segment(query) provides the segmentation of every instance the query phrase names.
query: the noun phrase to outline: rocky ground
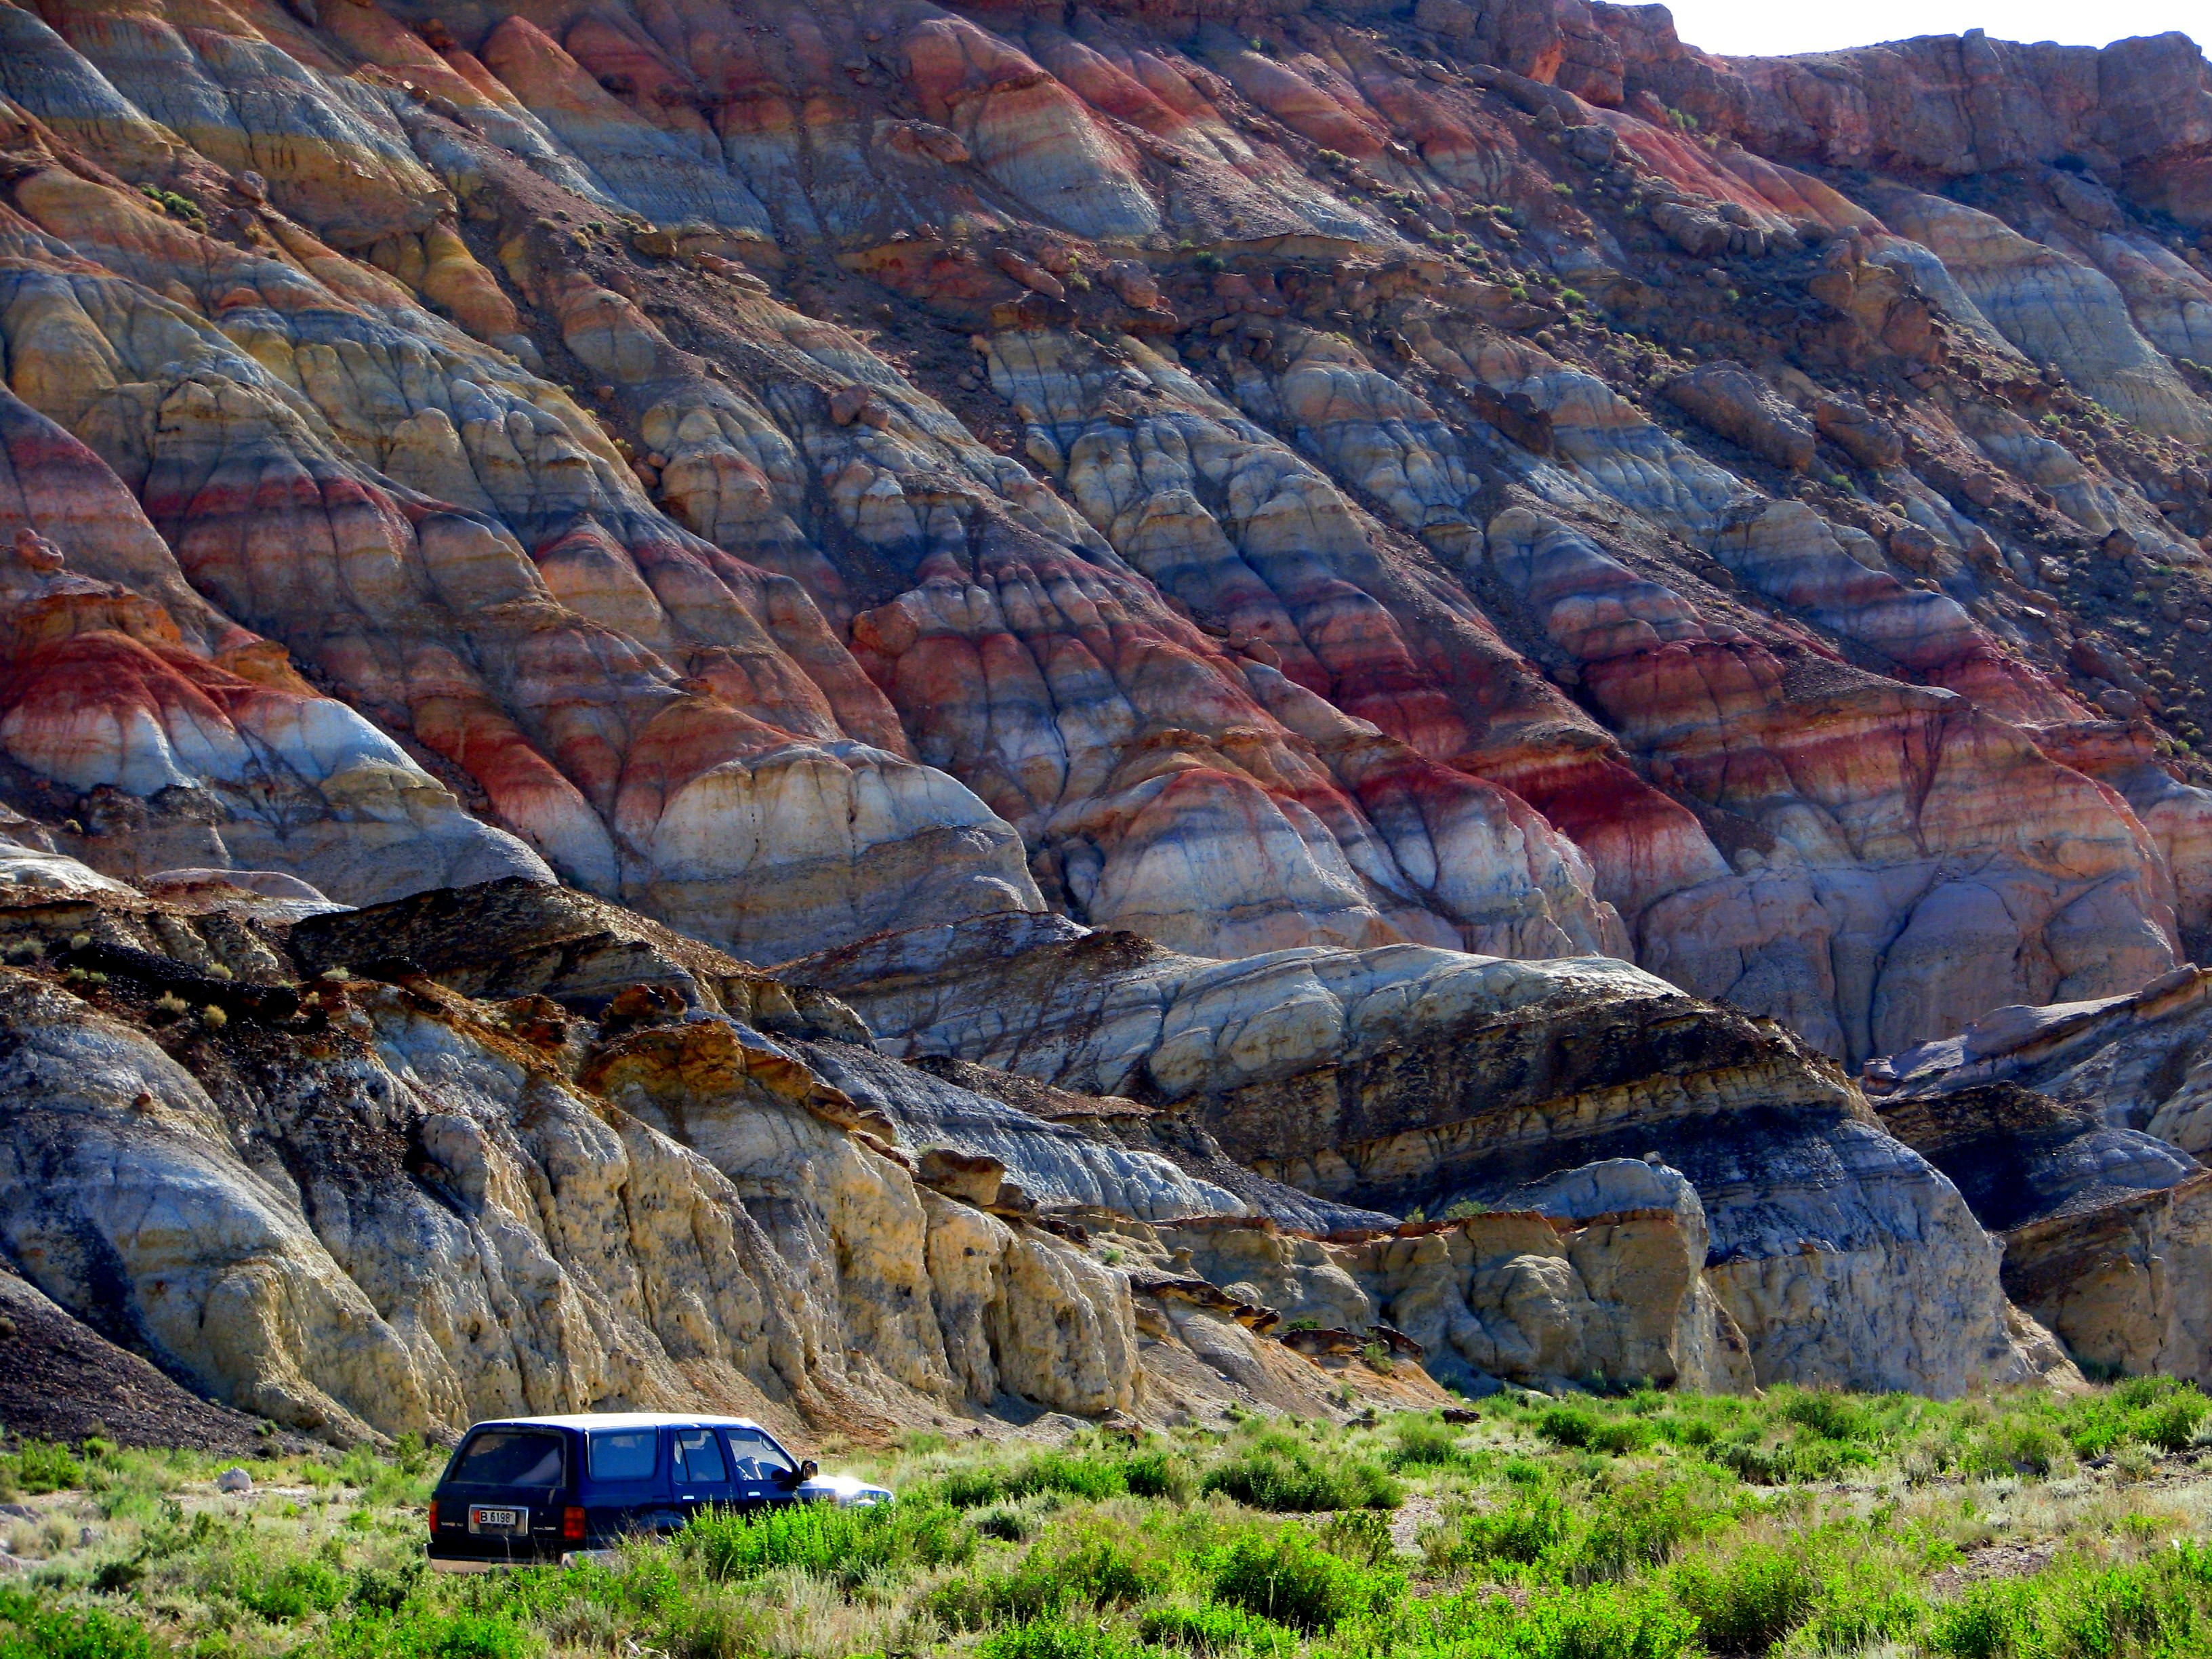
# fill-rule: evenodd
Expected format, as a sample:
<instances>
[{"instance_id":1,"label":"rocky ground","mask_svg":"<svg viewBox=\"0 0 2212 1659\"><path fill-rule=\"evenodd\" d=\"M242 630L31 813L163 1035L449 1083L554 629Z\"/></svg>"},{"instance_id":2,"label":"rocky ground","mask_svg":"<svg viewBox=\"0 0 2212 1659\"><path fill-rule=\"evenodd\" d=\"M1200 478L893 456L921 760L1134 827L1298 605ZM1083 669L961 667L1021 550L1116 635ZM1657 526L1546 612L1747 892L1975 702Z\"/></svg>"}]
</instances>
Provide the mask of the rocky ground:
<instances>
[{"instance_id":1,"label":"rocky ground","mask_svg":"<svg viewBox=\"0 0 2212 1659\"><path fill-rule=\"evenodd\" d=\"M1016 1424L1046 1411L1165 1425L1231 1401L1312 1414L1606 1376L1738 1389L1782 1382L1939 1393L2115 1368L2212 1378L2195 1068L2212 883L2212 70L2179 34L2087 50L1945 36L1794 60L1719 59L1679 41L1662 9L1549 1L1041 11L906 0L36 2L0 9L0 1255L96 1352L116 1418L133 1355L192 1393L299 1433L441 1436L492 1410L713 1401L811 1432Z\"/></svg>"}]
</instances>

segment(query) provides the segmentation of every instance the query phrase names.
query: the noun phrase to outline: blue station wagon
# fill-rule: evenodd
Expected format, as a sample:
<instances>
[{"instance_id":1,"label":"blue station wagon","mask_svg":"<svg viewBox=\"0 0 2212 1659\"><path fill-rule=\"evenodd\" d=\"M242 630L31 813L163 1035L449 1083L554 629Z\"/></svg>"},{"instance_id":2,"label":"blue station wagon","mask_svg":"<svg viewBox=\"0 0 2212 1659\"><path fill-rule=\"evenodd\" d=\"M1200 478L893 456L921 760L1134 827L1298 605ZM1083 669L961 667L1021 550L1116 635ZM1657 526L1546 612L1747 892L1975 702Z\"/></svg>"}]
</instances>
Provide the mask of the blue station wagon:
<instances>
[{"instance_id":1,"label":"blue station wagon","mask_svg":"<svg viewBox=\"0 0 2212 1659\"><path fill-rule=\"evenodd\" d=\"M522 1418L482 1422L472 1427L450 1460L430 1502L428 1555L434 1568L461 1571L596 1555L625 1537L671 1533L708 1508L752 1509L801 1502L868 1504L890 1501L890 1491L848 1476L823 1476L812 1461L797 1459L757 1424L746 1419L670 1413L611 1413Z\"/></svg>"}]
</instances>

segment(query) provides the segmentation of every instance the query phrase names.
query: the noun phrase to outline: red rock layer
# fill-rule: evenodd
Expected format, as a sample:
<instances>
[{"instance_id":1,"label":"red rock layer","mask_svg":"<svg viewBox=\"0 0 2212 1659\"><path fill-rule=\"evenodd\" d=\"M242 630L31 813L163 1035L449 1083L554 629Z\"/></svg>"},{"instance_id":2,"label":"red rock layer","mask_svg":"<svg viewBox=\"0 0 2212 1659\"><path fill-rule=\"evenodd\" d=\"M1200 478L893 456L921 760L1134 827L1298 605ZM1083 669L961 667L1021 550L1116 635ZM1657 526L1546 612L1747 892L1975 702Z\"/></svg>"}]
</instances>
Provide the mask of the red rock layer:
<instances>
[{"instance_id":1,"label":"red rock layer","mask_svg":"<svg viewBox=\"0 0 2212 1659\"><path fill-rule=\"evenodd\" d=\"M1708 58L1636 9L1437 0L1361 25L1292 4L1224 28L1183 12L1046 16L921 3L420 6L41 3L0 8L0 321L12 395L0 410L22 541L8 586L8 797L113 871L261 864L357 900L488 868L554 874L764 958L917 923L1048 905L1203 955L1411 941L1511 956L1616 952L1859 1058L1955 1028L1990 1006L2109 994L2165 970L2212 926L2212 771L2197 760L2211 444L2211 79L2179 36L2086 52L1966 38L1779 63Z\"/></svg>"}]
</instances>

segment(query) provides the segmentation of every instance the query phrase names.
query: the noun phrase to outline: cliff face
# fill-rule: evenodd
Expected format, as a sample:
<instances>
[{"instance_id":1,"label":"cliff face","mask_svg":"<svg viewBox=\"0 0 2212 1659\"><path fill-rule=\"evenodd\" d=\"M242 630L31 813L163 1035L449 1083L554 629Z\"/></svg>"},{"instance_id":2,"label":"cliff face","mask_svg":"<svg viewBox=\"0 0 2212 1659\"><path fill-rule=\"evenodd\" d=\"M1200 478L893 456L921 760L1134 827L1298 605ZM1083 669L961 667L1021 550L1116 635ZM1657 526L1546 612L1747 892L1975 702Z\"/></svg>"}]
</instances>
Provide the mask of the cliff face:
<instances>
[{"instance_id":1,"label":"cliff face","mask_svg":"<svg viewBox=\"0 0 2212 1659\"><path fill-rule=\"evenodd\" d=\"M2179 35L2089 51L1936 38L1790 61L1717 59L1680 43L1662 9L1547 0L1052 9L896 0L30 0L0 5L0 870L19 904L138 916L115 947L195 963L217 927L270 1012L329 966L386 990L318 994L353 1046L323 1056L289 1024L259 1071L182 1060L39 971L11 988L22 1181L63 1181L88 1116L150 1191L228 1194L132 1267L150 1226L93 1182L68 1236L10 1237L9 1259L77 1315L118 1283L200 1283L194 1319L148 1304L125 1336L228 1398L305 1425L447 1424L488 1405L713 1393L799 1413L825 1389L882 1413L1004 1394L1130 1410L1140 1340L1180 1343L1197 1376L1290 1389L1221 1285L1192 1291L1163 1230L1214 1212L1325 1239L1466 1198L1523 1217L1324 1264L1474 1372L1553 1376L1572 1364L1947 1389L2049 1360L2003 1297L1990 1238L2066 1214L2071 1158L2185 1196L2159 1128L1993 1104L1885 1128L1841 1069L1955 1034L1996 1009L2127 996L2212 942L2212 70ZM1044 1212L1112 1215L1168 1299L1146 1318L998 1192ZM1650 1155L1698 1201L1589 1198L1555 1183ZM2051 1214L1990 1213L1959 1147L2016 1158ZM501 1047L533 996L594 1028L558 1065ZM208 1231L253 1239L253 1270L196 1266ZM188 1342L222 1308L227 1360Z\"/></svg>"},{"instance_id":2,"label":"cliff face","mask_svg":"<svg viewBox=\"0 0 2212 1659\"><path fill-rule=\"evenodd\" d=\"M1717 60L1681 46L1661 9L1559 3L1042 11L907 4L42 3L0 7L4 294L9 793L93 867L130 877L208 866L284 870L348 904L503 875L556 876L764 961L900 927L1045 908L1207 957L1402 941L1524 958L1606 952L1785 1024L1850 1061L1955 1030L1991 1006L2121 992L2169 967L2212 921L2198 706L2212 340L2212 82L2179 36L2087 52L1939 39L1789 62Z\"/></svg>"}]
</instances>

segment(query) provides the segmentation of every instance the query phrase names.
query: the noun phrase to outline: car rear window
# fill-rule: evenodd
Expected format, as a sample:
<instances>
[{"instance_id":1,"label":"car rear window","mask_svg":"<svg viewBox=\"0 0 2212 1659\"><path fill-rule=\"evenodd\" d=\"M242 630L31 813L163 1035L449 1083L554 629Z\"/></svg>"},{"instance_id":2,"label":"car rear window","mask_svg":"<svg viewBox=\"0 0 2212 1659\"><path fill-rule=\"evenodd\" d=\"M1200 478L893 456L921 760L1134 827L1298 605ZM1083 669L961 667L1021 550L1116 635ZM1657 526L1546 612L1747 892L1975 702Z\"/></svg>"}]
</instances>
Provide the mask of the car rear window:
<instances>
[{"instance_id":1,"label":"car rear window","mask_svg":"<svg viewBox=\"0 0 2212 1659\"><path fill-rule=\"evenodd\" d=\"M609 1481L636 1480L650 1478L655 1471L658 1431L652 1429L597 1431L589 1436L588 1468L592 1480Z\"/></svg>"},{"instance_id":2,"label":"car rear window","mask_svg":"<svg viewBox=\"0 0 2212 1659\"><path fill-rule=\"evenodd\" d=\"M450 1479L458 1483L500 1486L551 1486L560 1485L562 1473L562 1443L559 1435L541 1431L492 1429L476 1435L464 1449Z\"/></svg>"}]
</instances>

